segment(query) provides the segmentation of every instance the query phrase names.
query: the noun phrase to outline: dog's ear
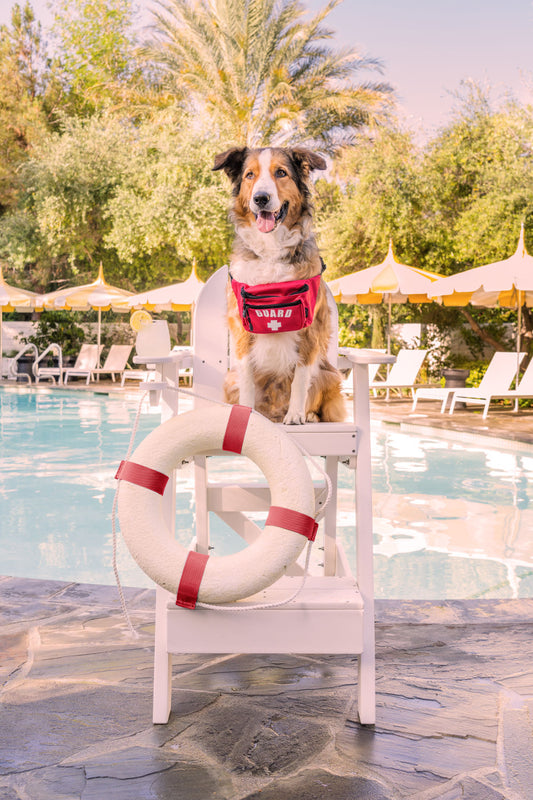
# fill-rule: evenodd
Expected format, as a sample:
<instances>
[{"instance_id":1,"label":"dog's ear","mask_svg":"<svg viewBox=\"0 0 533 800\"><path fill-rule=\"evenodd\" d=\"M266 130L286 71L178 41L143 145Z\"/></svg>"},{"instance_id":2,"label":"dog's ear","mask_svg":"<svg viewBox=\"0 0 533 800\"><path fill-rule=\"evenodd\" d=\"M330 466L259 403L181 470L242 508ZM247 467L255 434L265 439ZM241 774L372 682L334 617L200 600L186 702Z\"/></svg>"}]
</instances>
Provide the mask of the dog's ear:
<instances>
[{"instance_id":1,"label":"dog's ear","mask_svg":"<svg viewBox=\"0 0 533 800\"><path fill-rule=\"evenodd\" d=\"M226 174L234 183L239 179L245 159L248 153L248 147L242 148L232 148L216 156L214 164L213 171L223 169Z\"/></svg>"},{"instance_id":2,"label":"dog's ear","mask_svg":"<svg viewBox=\"0 0 533 800\"><path fill-rule=\"evenodd\" d=\"M311 171L316 170L323 170L327 169L327 163L323 157L316 153L306 148L300 147L294 147L291 152L291 156L295 162L306 175Z\"/></svg>"}]
</instances>

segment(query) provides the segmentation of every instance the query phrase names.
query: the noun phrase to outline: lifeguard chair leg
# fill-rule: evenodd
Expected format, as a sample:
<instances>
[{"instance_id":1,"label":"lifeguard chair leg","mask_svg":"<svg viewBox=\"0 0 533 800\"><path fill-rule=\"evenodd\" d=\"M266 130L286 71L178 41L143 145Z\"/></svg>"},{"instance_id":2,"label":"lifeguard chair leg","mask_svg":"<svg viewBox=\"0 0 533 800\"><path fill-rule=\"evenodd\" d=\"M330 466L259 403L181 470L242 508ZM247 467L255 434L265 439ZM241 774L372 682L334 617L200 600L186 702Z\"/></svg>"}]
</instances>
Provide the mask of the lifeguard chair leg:
<instances>
[{"instance_id":1,"label":"lifeguard chair leg","mask_svg":"<svg viewBox=\"0 0 533 800\"><path fill-rule=\"evenodd\" d=\"M363 638L364 636L364 647L363 651L358 658L358 683L357 702L358 714L361 724L368 725L372 725L376 722L375 675L375 646L374 623L373 618L369 616L365 613Z\"/></svg>"},{"instance_id":2,"label":"lifeguard chair leg","mask_svg":"<svg viewBox=\"0 0 533 800\"><path fill-rule=\"evenodd\" d=\"M157 586L156 591L156 617L154 651L153 700L153 724L166 724L169 718L171 706L172 655L168 652L166 623L167 605L169 593Z\"/></svg>"},{"instance_id":3,"label":"lifeguard chair leg","mask_svg":"<svg viewBox=\"0 0 533 800\"><path fill-rule=\"evenodd\" d=\"M370 416L367 366L356 364L354 368L354 384L355 420L359 435L355 481L357 569L356 573L359 590L363 599L364 610L363 629L363 652L359 655L358 686L358 713L361 724L374 724L376 715L375 706L375 643L373 557L373 523L370 432Z\"/></svg>"},{"instance_id":4,"label":"lifeguard chair leg","mask_svg":"<svg viewBox=\"0 0 533 800\"><path fill-rule=\"evenodd\" d=\"M168 651L167 632L167 604L171 594L159 586L156 586L155 632L154 643L153 707L153 724L167 724L170 715L171 703L172 657ZM166 487L163 497L163 513L171 535L174 535L175 523L176 483L175 471L173 471Z\"/></svg>"}]
</instances>

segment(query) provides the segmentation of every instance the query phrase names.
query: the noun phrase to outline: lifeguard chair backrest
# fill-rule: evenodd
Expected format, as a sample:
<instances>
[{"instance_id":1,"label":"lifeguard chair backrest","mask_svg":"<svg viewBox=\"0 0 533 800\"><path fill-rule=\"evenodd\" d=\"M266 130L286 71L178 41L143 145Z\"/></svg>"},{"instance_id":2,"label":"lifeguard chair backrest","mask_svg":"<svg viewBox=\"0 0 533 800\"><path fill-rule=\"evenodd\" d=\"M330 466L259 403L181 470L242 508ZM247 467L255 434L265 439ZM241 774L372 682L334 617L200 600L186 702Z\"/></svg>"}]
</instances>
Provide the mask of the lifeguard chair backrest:
<instances>
[{"instance_id":1,"label":"lifeguard chair backrest","mask_svg":"<svg viewBox=\"0 0 533 800\"><path fill-rule=\"evenodd\" d=\"M193 349L194 353L193 370L194 391L200 395L220 401L223 395L222 389L224 378L233 361L227 319L227 299L228 267L224 266L210 277L201 291L194 310ZM331 315L331 333L328 354L329 362L336 367L338 347L338 316L336 303L330 290L326 286ZM197 398L194 405L198 406L203 403Z\"/></svg>"}]
</instances>

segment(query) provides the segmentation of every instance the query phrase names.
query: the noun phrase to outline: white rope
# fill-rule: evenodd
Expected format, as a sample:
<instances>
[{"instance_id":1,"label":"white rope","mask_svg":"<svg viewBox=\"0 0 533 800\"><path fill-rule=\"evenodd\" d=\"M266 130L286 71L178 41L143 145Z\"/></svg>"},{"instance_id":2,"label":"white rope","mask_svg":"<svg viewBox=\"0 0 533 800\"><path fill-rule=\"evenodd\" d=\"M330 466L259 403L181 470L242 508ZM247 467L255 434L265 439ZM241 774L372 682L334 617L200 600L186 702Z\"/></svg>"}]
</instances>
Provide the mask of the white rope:
<instances>
[{"instance_id":1,"label":"white rope","mask_svg":"<svg viewBox=\"0 0 533 800\"><path fill-rule=\"evenodd\" d=\"M133 626L122 587L119 574L117 562L117 541L116 518L116 512L121 482L122 481L118 480L113 502L111 519L112 529L112 564L118 591L122 611L131 634L138 639L139 635ZM129 460L133 447L134 441L139 424L142 405L147 395L145 392L140 399L130 438L128 449L125 460Z\"/></svg>"}]
</instances>

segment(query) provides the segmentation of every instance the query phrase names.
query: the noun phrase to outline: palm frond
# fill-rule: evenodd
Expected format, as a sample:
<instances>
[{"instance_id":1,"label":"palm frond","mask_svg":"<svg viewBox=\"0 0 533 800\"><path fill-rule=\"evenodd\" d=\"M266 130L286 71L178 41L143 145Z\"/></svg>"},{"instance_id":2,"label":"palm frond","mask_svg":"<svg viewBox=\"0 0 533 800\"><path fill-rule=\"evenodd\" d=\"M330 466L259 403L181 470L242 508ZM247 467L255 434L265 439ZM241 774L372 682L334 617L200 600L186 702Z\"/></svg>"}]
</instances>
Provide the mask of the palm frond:
<instances>
[{"instance_id":1,"label":"palm frond","mask_svg":"<svg viewBox=\"0 0 533 800\"><path fill-rule=\"evenodd\" d=\"M332 138L329 132L344 127L349 129L379 121L391 106L393 89L385 83L358 82L354 79L359 72L368 71L381 72L381 62L352 49L336 49L331 43L335 34L324 22L341 0L332 0L310 18L301 0L157 0L159 9L154 15L155 37L147 51L164 76L164 87L182 98L188 96L191 104L205 109L217 123L240 140L269 142L273 137L289 134L292 127L299 125L301 136Z\"/></svg>"}]
</instances>

